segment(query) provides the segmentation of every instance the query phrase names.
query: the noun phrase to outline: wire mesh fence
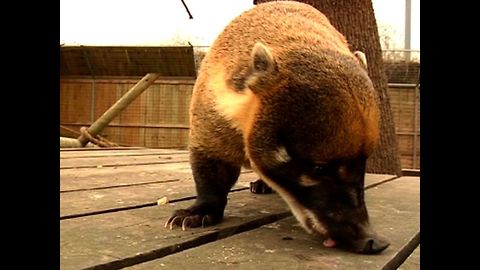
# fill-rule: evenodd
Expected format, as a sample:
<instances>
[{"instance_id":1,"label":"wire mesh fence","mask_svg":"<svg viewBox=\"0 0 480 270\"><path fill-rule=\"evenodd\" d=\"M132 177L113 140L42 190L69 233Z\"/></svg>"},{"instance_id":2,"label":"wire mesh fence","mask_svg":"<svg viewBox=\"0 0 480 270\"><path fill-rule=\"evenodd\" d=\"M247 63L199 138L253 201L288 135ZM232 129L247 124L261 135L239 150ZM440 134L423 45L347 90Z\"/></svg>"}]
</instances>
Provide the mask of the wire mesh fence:
<instances>
[{"instance_id":1,"label":"wire mesh fence","mask_svg":"<svg viewBox=\"0 0 480 270\"><path fill-rule=\"evenodd\" d=\"M156 73L162 76L172 76L195 77L195 69L193 59L193 47L189 46L177 46L155 47L139 46L141 47L125 46L65 46L60 48L60 76L87 76L91 77L110 76L143 76L147 73Z\"/></svg>"},{"instance_id":2,"label":"wire mesh fence","mask_svg":"<svg viewBox=\"0 0 480 270\"><path fill-rule=\"evenodd\" d=\"M387 77L389 83L395 83L416 84L419 82L420 68L420 51L412 50L385 50L382 51L384 62L384 66Z\"/></svg>"}]
</instances>

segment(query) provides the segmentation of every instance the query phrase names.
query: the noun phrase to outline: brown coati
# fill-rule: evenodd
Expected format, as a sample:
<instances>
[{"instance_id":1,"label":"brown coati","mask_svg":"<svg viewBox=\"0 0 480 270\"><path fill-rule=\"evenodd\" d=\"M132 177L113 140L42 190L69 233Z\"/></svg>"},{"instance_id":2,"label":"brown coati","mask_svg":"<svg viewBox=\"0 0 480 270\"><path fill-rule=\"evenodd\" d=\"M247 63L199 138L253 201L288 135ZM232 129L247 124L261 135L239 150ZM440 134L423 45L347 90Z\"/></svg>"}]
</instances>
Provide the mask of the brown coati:
<instances>
[{"instance_id":1,"label":"brown coati","mask_svg":"<svg viewBox=\"0 0 480 270\"><path fill-rule=\"evenodd\" d=\"M194 88L190 110L190 160L198 196L195 204L186 209L177 210L166 223L167 227L182 226L182 228L211 225L221 221L227 201L227 194L239 175L241 166L250 167L286 201L296 218L307 231L325 237L324 246L338 246L362 253L378 253L390 245L371 229L364 199L364 180L366 159L372 152L379 138L379 113L374 89L365 68L363 53L352 53L344 36L337 31L323 14L309 5L296 2L282 1L260 4L234 19L217 38L202 62Z\"/></svg>"}]
</instances>

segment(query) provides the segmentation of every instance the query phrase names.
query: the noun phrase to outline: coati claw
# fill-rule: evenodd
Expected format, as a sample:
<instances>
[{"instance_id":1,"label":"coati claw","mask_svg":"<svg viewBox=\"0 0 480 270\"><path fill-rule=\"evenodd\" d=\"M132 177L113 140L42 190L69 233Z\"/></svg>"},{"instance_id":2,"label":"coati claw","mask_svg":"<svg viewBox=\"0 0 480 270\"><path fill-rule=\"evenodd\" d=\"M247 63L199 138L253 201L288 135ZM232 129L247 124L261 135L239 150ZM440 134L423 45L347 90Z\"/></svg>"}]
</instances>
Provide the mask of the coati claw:
<instances>
[{"instance_id":1,"label":"coati claw","mask_svg":"<svg viewBox=\"0 0 480 270\"><path fill-rule=\"evenodd\" d=\"M182 226L182 231L186 231L187 229L187 228L191 227L188 225L191 225L192 221L191 217L186 217L183 219Z\"/></svg>"},{"instance_id":2,"label":"coati claw","mask_svg":"<svg viewBox=\"0 0 480 270\"><path fill-rule=\"evenodd\" d=\"M212 219L210 215L205 215L202 219L202 228L203 228L212 224Z\"/></svg>"},{"instance_id":3,"label":"coati claw","mask_svg":"<svg viewBox=\"0 0 480 270\"><path fill-rule=\"evenodd\" d=\"M170 226L170 230L174 230L173 229L175 225L181 226L182 220L183 218L179 216L175 216L171 221Z\"/></svg>"},{"instance_id":4,"label":"coati claw","mask_svg":"<svg viewBox=\"0 0 480 270\"><path fill-rule=\"evenodd\" d=\"M164 226L164 228L167 228L169 224L170 220L172 217L169 217L165 223Z\"/></svg>"},{"instance_id":5,"label":"coati claw","mask_svg":"<svg viewBox=\"0 0 480 270\"><path fill-rule=\"evenodd\" d=\"M203 215L193 213L189 210L182 209L177 211L170 217L169 217L164 226L172 230L177 226L181 227L182 231L186 231L189 228L202 227L206 227L214 224L214 217L210 214L201 214Z\"/></svg>"},{"instance_id":6,"label":"coati claw","mask_svg":"<svg viewBox=\"0 0 480 270\"><path fill-rule=\"evenodd\" d=\"M254 182L250 182L250 192L256 194L270 194L274 191L260 179L258 179L258 180Z\"/></svg>"},{"instance_id":7,"label":"coati claw","mask_svg":"<svg viewBox=\"0 0 480 270\"><path fill-rule=\"evenodd\" d=\"M173 216L169 217L164 226L166 228L168 228L171 222L176 216L175 215L171 215Z\"/></svg>"}]
</instances>

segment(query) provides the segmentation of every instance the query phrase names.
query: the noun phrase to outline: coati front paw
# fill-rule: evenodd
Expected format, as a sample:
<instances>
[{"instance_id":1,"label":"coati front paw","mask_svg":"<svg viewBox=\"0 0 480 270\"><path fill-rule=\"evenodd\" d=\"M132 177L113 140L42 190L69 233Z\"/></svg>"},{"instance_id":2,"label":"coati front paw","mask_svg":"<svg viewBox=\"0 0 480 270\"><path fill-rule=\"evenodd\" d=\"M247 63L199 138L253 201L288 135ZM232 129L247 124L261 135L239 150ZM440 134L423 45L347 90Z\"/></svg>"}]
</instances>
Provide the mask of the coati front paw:
<instances>
[{"instance_id":1,"label":"coati front paw","mask_svg":"<svg viewBox=\"0 0 480 270\"><path fill-rule=\"evenodd\" d=\"M175 211L171 217L169 218L165 224L165 228L170 228L171 231L175 226L180 226L184 232L187 228L204 227L213 225L217 223L221 220L220 216L212 214L199 214L195 211L190 209L181 209Z\"/></svg>"},{"instance_id":2,"label":"coati front paw","mask_svg":"<svg viewBox=\"0 0 480 270\"><path fill-rule=\"evenodd\" d=\"M251 193L258 194L270 194L274 191L271 188L260 179L258 179L258 180L254 182L250 182L250 189Z\"/></svg>"}]
</instances>

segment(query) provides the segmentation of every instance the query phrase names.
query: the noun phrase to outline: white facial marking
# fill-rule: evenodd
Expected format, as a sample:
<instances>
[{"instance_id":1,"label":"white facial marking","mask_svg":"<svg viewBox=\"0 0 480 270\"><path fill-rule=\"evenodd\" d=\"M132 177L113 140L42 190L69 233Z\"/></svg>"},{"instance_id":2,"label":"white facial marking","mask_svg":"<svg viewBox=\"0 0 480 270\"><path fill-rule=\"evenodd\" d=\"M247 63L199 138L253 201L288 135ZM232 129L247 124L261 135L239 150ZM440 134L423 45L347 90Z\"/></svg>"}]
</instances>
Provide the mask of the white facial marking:
<instances>
[{"instance_id":1,"label":"white facial marking","mask_svg":"<svg viewBox=\"0 0 480 270\"><path fill-rule=\"evenodd\" d=\"M296 201L294 197L284 189L278 185L273 181L261 173L256 167L255 163L251 162L252 167L260 177L264 181L278 193L286 202L291 210L293 214L307 232L313 234L317 233L322 234L326 234L326 230L314 213L309 210ZM306 222L309 220L312 227L308 226Z\"/></svg>"},{"instance_id":2,"label":"white facial marking","mask_svg":"<svg viewBox=\"0 0 480 270\"><path fill-rule=\"evenodd\" d=\"M307 218L310 220L312 225L313 225L314 231L319 233L322 235L326 235L327 231L326 229L316 216L314 213L309 210L305 210Z\"/></svg>"},{"instance_id":3,"label":"white facial marking","mask_svg":"<svg viewBox=\"0 0 480 270\"><path fill-rule=\"evenodd\" d=\"M273 156L275 160L276 161L280 163L286 163L290 161L291 159L291 158L288 154L284 146L280 146L275 152L274 150Z\"/></svg>"}]
</instances>

